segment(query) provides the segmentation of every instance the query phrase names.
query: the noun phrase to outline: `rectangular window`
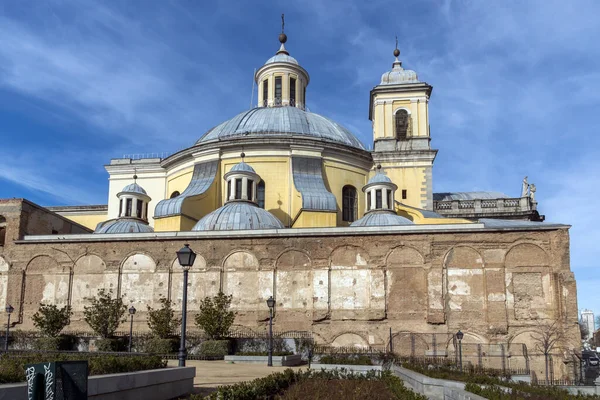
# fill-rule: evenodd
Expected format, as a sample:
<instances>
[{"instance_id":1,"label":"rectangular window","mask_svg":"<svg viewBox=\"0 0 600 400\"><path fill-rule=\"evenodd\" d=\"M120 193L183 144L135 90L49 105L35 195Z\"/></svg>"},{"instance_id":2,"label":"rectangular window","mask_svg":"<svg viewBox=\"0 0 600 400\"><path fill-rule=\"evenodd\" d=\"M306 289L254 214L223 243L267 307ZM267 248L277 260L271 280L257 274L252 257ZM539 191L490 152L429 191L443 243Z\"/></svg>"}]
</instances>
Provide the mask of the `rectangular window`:
<instances>
[{"instance_id":1,"label":"rectangular window","mask_svg":"<svg viewBox=\"0 0 600 400\"><path fill-rule=\"evenodd\" d=\"M306 100L306 87L303 88L303 92L302 101L305 108L306 108L307 101Z\"/></svg>"},{"instance_id":2,"label":"rectangular window","mask_svg":"<svg viewBox=\"0 0 600 400\"><path fill-rule=\"evenodd\" d=\"M377 189L376 192L376 209L381 209L382 207L382 191L381 189Z\"/></svg>"},{"instance_id":3,"label":"rectangular window","mask_svg":"<svg viewBox=\"0 0 600 400\"><path fill-rule=\"evenodd\" d=\"M231 194L231 180L228 180L227 183L227 192L225 197L227 201L228 199L229 201Z\"/></svg>"},{"instance_id":4,"label":"rectangular window","mask_svg":"<svg viewBox=\"0 0 600 400\"><path fill-rule=\"evenodd\" d=\"M388 208L393 209L394 209L394 205L392 203L392 192L393 191L389 190L387 192L387 200Z\"/></svg>"},{"instance_id":5,"label":"rectangular window","mask_svg":"<svg viewBox=\"0 0 600 400\"><path fill-rule=\"evenodd\" d=\"M120 198L119 205L119 212L118 216L121 217L122 215L123 200L121 199Z\"/></svg>"},{"instance_id":6,"label":"rectangular window","mask_svg":"<svg viewBox=\"0 0 600 400\"><path fill-rule=\"evenodd\" d=\"M248 200L252 200L253 192L253 185L252 181L248 181L247 188L247 198Z\"/></svg>"},{"instance_id":7,"label":"rectangular window","mask_svg":"<svg viewBox=\"0 0 600 400\"><path fill-rule=\"evenodd\" d=\"M144 219L148 219L148 203L145 203L145 208Z\"/></svg>"},{"instance_id":8,"label":"rectangular window","mask_svg":"<svg viewBox=\"0 0 600 400\"><path fill-rule=\"evenodd\" d=\"M296 79L294 78L290 78L290 105L295 106L296 100Z\"/></svg>"},{"instance_id":9,"label":"rectangular window","mask_svg":"<svg viewBox=\"0 0 600 400\"><path fill-rule=\"evenodd\" d=\"M405 200L407 199L407 191L408 190L404 189L402 191L402 199Z\"/></svg>"},{"instance_id":10,"label":"rectangular window","mask_svg":"<svg viewBox=\"0 0 600 400\"><path fill-rule=\"evenodd\" d=\"M267 106L268 102L268 79L265 79L263 82L263 106Z\"/></svg>"},{"instance_id":11,"label":"rectangular window","mask_svg":"<svg viewBox=\"0 0 600 400\"><path fill-rule=\"evenodd\" d=\"M126 207L125 216L131 216L132 210L132 200L133 199L130 198L126 199Z\"/></svg>"},{"instance_id":12,"label":"rectangular window","mask_svg":"<svg viewBox=\"0 0 600 400\"><path fill-rule=\"evenodd\" d=\"M137 202L136 213L136 217L141 219L142 217L142 210L143 204L142 200L139 200L138 198Z\"/></svg>"},{"instance_id":13,"label":"rectangular window","mask_svg":"<svg viewBox=\"0 0 600 400\"><path fill-rule=\"evenodd\" d=\"M264 181L261 181L257 186L257 202L259 207L264 209L265 207L265 186Z\"/></svg>"},{"instance_id":14,"label":"rectangular window","mask_svg":"<svg viewBox=\"0 0 600 400\"><path fill-rule=\"evenodd\" d=\"M236 179L236 186L235 199L241 199L242 189L242 180L240 179Z\"/></svg>"},{"instance_id":15,"label":"rectangular window","mask_svg":"<svg viewBox=\"0 0 600 400\"><path fill-rule=\"evenodd\" d=\"M275 95L274 104L277 105L281 105L282 95L282 77L276 77L275 80Z\"/></svg>"},{"instance_id":16,"label":"rectangular window","mask_svg":"<svg viewBox=\"0 0 600 400\"><path fill-rule=\"evenodd\" d=\"M371 208L371 197L370 192L367 196L367 210L370 210Z\"/></svg>"}]
</instances>

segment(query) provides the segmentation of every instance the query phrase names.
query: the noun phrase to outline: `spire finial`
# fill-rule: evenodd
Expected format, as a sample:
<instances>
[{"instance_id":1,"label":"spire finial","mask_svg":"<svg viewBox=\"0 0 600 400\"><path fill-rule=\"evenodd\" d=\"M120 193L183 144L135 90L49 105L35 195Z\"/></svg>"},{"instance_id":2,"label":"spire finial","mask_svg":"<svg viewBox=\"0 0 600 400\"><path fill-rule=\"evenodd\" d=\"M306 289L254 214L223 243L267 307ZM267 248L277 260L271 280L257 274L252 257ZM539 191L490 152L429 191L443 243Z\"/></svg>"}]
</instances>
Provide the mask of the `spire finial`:
<instances>
[{"instance_id":1,"label":"spire finial","mask_svg":"<svg viewBox=\"0 0 600 400\"><path fill-rule=\"evenodd\" d=\"M287 36L284 32L284 27L285 23L284 18L284 14L281 15L282 25L282 30L280 35L279 36L279 40L282 45L287 42Z\"/></svg>"},{"instance_id":2,"label":"spire finial","mask_svg":"<svg viewBox=\"0 0 600 400\"><path fill-rule=\"evenodd\" d=\"M396 43L395 49L393 53L396 58L396 61L397 59L400 54L400 50L398 48L398 39L396 35L395 39L395 43Z\"/></svg>"},{"instance_id":3,"label":"spire finial","mask_svg":"<svg viewBox=\"0 0 600 400\"><path fill-rule=\"evenodd\" d=\"M379 173L381 172L381 168L382 168L381 164L379 164L375 167L377 168L377 172Z\"/></svg>"},{"instance_id":4,"label":"spire finial","mask_svg":"<svg viewBox=\"0 0 600 400\"><path fill-rule=\"evenodd\" d=\"M242 158L242 162L244 162L245 154L242 150L242 154L241 152L240 157Z\"/></svg>"},{"instance_id":5,"label":"spire finial","mask_svg":"<svg viewBox=\"0 0 600 400\"><path fill-rule=\"evenodd\" d=\"M135 184L138 177L137 174L137 170L138 169L134 168L134 174L133 176L134 182Z\"/></svg>"}]
</instances>

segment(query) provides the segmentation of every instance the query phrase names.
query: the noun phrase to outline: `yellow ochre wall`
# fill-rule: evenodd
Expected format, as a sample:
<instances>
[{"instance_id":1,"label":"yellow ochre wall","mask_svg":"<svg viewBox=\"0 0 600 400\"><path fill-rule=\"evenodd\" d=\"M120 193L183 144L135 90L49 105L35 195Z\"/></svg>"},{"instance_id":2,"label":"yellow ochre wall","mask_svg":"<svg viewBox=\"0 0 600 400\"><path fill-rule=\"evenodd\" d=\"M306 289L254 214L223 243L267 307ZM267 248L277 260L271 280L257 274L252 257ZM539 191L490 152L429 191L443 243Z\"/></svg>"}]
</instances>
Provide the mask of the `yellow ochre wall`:
<instances>
[{"instance_id":1,"label":"yellow ochre wall","mask_svg":"<svg viewBox=\"0 0 600 400\"><path fill-rule=\"evenodd\" d=\"M98 223L106 221L108 218L106 211L105 213L91 214L79 215L68 213L57 213L70 220L86 227L93 230L95 229Z\"/></svg>"},{"instance_id":2,"label":"yellow ochre wall","mask_svg":"<svg viewBox=\"0 0 600 400\"><path fill-rule=\"evenodd\" d=\"M425 189L426 173L426 169L422 167L400 167L392 163L385 163L381 162L383 172L398 186L398 188L395 193L395 200L413 207L419 208L423 208L421 201L421 188ZM407 199L402 199L402 191L403 189L407 190Z\"/></svg>"},{"instance_id":3,"label":"yellow ochre wall","mask_svg":"<svg viewBox=\"0 0 600 400\"><path fill-rule=\"evenodd\" d=\"M343 215L342 212L343 203L342 191L344 186L349 185L354 186L357 192L358 198L358 208L357 219L363 217L365 210L365 196L361 189L367 182L367 177L369 173L363 169L351 166L347 164L335 161L325 160L323 164L325 173L324 175L325 185L336 198L338 213L337 211L336 225L332 226L348 226L351 224L342 220Z\"/></svg>"}]
</instances>

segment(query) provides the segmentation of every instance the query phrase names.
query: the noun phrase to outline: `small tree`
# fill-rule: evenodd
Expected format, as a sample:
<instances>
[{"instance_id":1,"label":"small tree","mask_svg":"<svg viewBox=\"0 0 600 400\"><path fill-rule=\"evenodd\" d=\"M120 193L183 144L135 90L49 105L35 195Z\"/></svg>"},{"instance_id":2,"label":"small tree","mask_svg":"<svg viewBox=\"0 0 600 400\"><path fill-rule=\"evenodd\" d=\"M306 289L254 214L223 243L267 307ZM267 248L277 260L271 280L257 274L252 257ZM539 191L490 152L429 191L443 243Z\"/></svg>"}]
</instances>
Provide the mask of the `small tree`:
<instances>
[{"instance_id":1,"label":"small tree","mask_svg":"<svg viewBox=\"0 0 600 400\"><path fill-rule=\"evenodd\" d=\"M112 298L112 290L107 291L104 289L100 289L95 297L88 298L92 305L84 307L84 319L95 333L103 338L109 338L113 336L120 324L126 321L125 314L128 308L124 304L121 298Z\"/></svg>"},{"instance_id":2,"label":"small tree","mask_svg":"<svg viewBox=\"0 0 600 400\"><path fill-rule=\"evenodd\" d=\"M32 317L33 322L35 327L40 331L43 336L50 337L54 337L58 336L65 326L69 324L70 317L72 314L70 306L66 306L59 308L55 305L40 304L40 308L38 310Z\"/></svg>"},{"instance_id":3,"label":"small tree","mask_svg":"<svg viewBox=\"0 0 600 400\"><path fill-rule=\"evenodd\" d=\"M229 310L232 298L232 295L226 295L220 291L215 297L207 297L201 301L200 308L200 313L196 315L195 320L196 325L202 329L211 340L218 340L224 338L228 335L229 330L235 319L235 313Z\"/></svg>"},{"instance_id":4,"label":"small tree","mask_svg":"<svg viewBox=\"0 0 600 400\"><path fill-rule=\"evenodd\" d=\"M164 339L174 336L177 329L181 323L181 319L175 318L175 312L172 307L172 302L166 298L162 297L159 300L161 308L154 309L148 305L148 315L147 319L148 325L153 335L159 338Z\"/></svg>"},{"instance_id":5,"label":"small tree","mask_svg":"<svg viewBox=\"0 0 600 400\"><path fill-rule=\"evenodd\" d=\"M559 321L556 320L551 323L550 322L540 323L536 328L534 333L532 333L531 337L534 341L536 350L542 352L545 358L545 374L546 382L549 382L549 357L551 352L557 344L558 344L566 337L566 331Z\"/></svg>"},{"instance_id":6,"label":"small tree","mask_svg":"<svg viewBox=\"0 0 600 400\"><path fill-rule=\"evenodd\" d=\"M590 335L588 327L583 321L580 321L579 323L581 338L582 340L586 340L588 339Z\"/></svg>"}]
</instances>

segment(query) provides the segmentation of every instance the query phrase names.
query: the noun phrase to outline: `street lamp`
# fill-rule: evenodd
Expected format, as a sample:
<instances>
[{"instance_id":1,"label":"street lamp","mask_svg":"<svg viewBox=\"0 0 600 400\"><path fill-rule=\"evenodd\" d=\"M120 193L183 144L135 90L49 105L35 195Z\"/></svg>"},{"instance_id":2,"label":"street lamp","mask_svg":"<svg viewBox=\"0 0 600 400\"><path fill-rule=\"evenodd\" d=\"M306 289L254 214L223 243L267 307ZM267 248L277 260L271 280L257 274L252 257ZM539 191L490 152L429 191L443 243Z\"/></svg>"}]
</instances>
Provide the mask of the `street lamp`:
<instances>
[{"instance_id":1,"label":"street lamp","mask_svg":"<svg viewBox=\"0 0 600 400\"><path fill-rule=\"evenodd\" d=\"M130 324L130 331L129 340L128 351L131 352L132 350L132 336L133 320L136 310L134 306L132 305L128 310L131 317Z\"/></svg>"},{"instance_id":2,"label":"street lamp","mask_svg":"<svg viewBox=\"0 0 600 400\"><path fill-rule=\"evenodd\" d=\"M270 310L269 327L269 335L268 358L268 366L272 367L273 365L272 361L273 351L273 337L272 328L273 310L275 305L275 301L273 297L271 295L267 301L267 304Z\"/></svg>"},{"instance_id":3,"label":"street lamp","mask_svg":"<svg viewBox=\"0 0 600 400\"><path fill-rule=\"evenodd\" d=\"M188 276L188 272L190 268L194 263L196 255L189 246L189 244L185 244L183 248L176 252L179 263L183 269L183 290L182 313L180 347L178 355L179 367L184 367L185 365L187 353L185 348L186 332L187 297Z\"/></svg>"},{"instance_id":4,"label":"street lamp","mask_svg":"<svg viewBox=\"0 0 600 400\"><path fill-rule=\"evenodd\" d=\"M7 328L6 327L5 346L5 351L8 352L9 335L10 323L10 317L14 310L14 308L10 304L6 306L5 310L8 315Z\"/></svg>"},{"instance_id":5,"label":"street lamp","mask_svg":"<svg viewBox=\"0 0 600 400\"><path fill-rule=\"evenodd\" d=\"M458 339L459 351L459 368L462 374L463 371L462 358L462 340L464 336L464 332L463 334L460 330L456 333L456 338Z\"/></svg>"}]
</instances>

